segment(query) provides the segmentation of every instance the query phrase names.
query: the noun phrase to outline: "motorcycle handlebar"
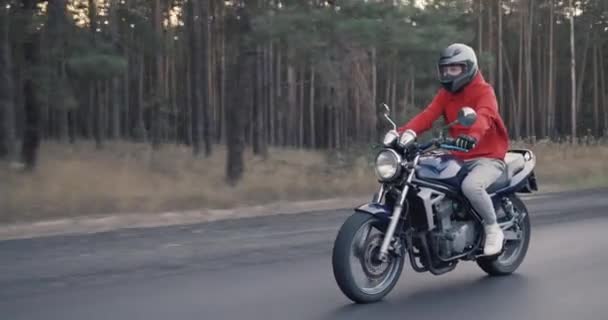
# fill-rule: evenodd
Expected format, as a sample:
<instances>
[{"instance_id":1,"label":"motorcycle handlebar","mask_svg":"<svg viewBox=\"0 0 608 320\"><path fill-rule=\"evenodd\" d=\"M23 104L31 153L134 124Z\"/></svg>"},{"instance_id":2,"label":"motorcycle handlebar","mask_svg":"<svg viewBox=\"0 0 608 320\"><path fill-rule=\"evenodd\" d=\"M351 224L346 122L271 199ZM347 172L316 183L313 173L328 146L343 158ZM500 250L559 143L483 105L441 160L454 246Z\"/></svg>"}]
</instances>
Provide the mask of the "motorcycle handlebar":
<instances>
[{"instance_id":1,"label":"motorcycle handlebar","mask_svg":"<svg viewBox=\"0 0 608 320\"><path fill-rule=\"evenodd\" d=\"M439 138L434 139L429 142L419 145L419 149L423 152L432 147L435 146L442 149L451 150L457 151L468 152L468 150L455 146L455 139L448 137L447 137L439 139Z\"/></svg>"}]
</instances>

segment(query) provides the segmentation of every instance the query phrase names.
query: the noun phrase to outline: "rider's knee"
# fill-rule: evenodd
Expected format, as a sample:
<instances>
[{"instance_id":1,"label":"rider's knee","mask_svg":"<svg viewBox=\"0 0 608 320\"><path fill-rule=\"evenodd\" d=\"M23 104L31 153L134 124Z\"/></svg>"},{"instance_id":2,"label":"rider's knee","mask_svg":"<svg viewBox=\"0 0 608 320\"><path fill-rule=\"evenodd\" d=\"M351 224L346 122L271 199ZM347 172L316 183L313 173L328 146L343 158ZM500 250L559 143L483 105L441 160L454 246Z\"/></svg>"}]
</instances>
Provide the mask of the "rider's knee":
<instances>
[{"instance_id":1,"label":"rider's knee","mask_svg":"<svg viewBox=\"0 0 608 320\"><path fill-rule=\"evenodd\" d=\"M468 197L470 196L474 196L484 191L483 184L473 179L465 179L461 185L461 189L464 195Z\"/></svg>"}]
</instances>

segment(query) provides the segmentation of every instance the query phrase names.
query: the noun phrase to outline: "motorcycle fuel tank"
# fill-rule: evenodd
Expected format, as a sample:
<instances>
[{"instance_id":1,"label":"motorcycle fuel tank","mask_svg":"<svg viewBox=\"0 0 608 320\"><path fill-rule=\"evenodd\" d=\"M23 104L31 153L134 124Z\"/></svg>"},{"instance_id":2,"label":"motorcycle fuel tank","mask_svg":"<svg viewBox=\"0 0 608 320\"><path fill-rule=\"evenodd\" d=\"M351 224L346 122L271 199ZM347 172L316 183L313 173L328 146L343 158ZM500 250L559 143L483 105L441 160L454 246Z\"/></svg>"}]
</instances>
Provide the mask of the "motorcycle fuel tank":
<instances>
[{"instance_id":1,"label":"motorcycle fuel tank","mask_svg":"<svg viewBox=\"0 0 608 320\"><path fill-rule=\"evenodd\" d=\"M451 155L441 155L439 156L434 156L421 158L416 171L418 178L422 179L443 180L441 181L452 180L458 177L465 163Z\"/></svg>"}]
</instances>

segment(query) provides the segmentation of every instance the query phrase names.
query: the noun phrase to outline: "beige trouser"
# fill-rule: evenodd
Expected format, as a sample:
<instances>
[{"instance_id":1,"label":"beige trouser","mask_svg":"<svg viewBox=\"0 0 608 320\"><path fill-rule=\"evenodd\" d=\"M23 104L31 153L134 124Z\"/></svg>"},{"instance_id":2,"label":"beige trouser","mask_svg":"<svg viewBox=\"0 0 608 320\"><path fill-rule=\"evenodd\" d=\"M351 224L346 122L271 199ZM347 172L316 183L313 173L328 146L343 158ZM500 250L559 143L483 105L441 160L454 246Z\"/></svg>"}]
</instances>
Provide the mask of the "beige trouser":
<instances>
[{"instance_id":1,"label":"beige trouser","mask_svg":"<svg viewBox=\"0 0 608 320\"><path fill-rule=\"evenodd\" d=\"M490 225L496 223L496 215L492 200L486 190L490 186L501 176L506 169L505 161L487 158L478 158L480 159L470 160L465 162L465 167L469 172L463 181L461 187L463 193L470 202L473 207L482 217L484 225Z\"/></svg>"}]
</instances>

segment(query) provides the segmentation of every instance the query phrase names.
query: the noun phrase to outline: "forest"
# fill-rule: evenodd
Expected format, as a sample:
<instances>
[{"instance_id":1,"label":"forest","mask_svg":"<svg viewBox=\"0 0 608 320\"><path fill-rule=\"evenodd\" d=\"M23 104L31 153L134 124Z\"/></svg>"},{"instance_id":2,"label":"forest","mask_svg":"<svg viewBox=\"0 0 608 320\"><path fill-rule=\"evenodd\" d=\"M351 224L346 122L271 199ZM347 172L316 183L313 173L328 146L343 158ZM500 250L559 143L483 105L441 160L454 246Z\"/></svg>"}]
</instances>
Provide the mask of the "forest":
<instances>
[{"instance_id":1,"label":"forest","mask_svg":"<svg viewBox=\"0 0 608 320\"><path fill-rule=\"evenodd\" d=\"M245 169L243 153L248 148L265 159L270 147L321 150L335 150L377 142L388 125L381 120L382 102L391 105L393 116L403 122L424 108L438 89L436 62L439 50L453 42L468 43L478 52L483 77L494 86L501 113L513 139L577 141L576 137L603 137L608 134L608 0L367 0L228 0L2 0L0 8L0 158L21 161L28 170L36 169L39 146L50 141L64 145L87 140L101 150L114 141L145 143L157 151L169 144L187 146L195 157L209 157L223 144L227 150L224 170L227 183L237 184Z\"/></svg>"}]
</instances>

